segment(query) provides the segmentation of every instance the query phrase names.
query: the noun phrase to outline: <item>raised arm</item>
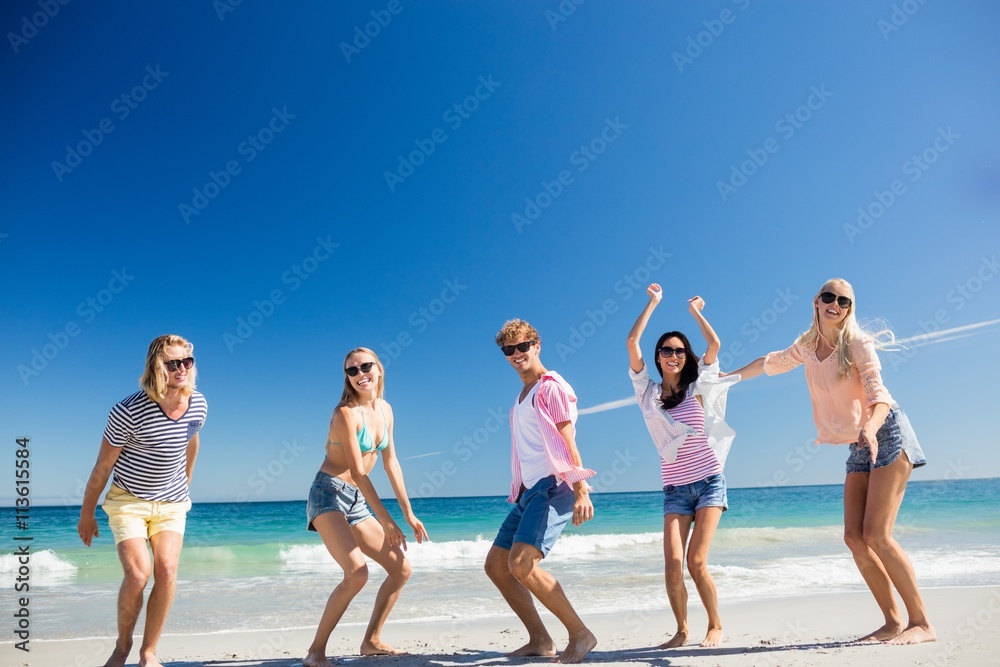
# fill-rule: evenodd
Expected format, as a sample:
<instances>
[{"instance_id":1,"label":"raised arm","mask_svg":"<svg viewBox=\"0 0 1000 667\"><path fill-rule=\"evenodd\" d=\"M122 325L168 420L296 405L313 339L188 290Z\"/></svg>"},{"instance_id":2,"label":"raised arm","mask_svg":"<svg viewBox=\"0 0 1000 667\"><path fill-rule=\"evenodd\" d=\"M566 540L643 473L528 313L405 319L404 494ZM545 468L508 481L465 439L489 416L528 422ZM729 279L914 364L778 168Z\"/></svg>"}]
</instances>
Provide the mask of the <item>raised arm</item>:
<instances>
[{"instance_id":1,"label":"raised arm","mask_svg":"<svg viewBox=\"0 0 1000 667\"><path fill-rule=\"evenodd\" d=\"M703 361L707 366L715 363L718 357L718 353L721 348L721 341L716 333L702 313L705 303L699 295L689 299L689 311L698 324L702 334L708 345L707 349L703 357Z\"/></svg>"},{"instance_id":2,"label":"raised arm","mask_svg":"<svg viewBox=\"0 0 1000 667\"><path fill-rule=\"evenodd\" d=\"M341 406L335 410L331 422L327 448L332 443L338 442L342 444L347 466L355 483L382 526L387 542L392 546L400 545L405 549L405 537L402 531L392 518L378 496L378 494L365 469L357 435L359 425L357 414L347 406Z\"/></svg>"},{"instance_id":3,"label":"raised arm","mask_svg":"<svg viewBox=\"0 0 1000 667\"><path fill-rule=\"evenodd\" d=\"M629 333L627 343L630 362L630 366L633 372L638 373L643 369L644 365L641 352L640 343L641 337L650 317L662 298L662 290L659 284L653 283L646 289L649 299Z\"/></svg>"},{"instance_id":4,"label":"raised arm","mask_svg":"<svg viewBox=\"0 0 1000 667\"><path fill-rule=\"evenodd\" d=\"M383 465L398 502L404 518L413 530L416 541L420 543L430 539L423 525L413 512L406 490L402 472L395 450L393 431L394 417L391 407L386 401L381 402L388 409L389 415L388 430L388 445L382 453Z\"/></svg>"},{"instance_id":5,"label":"raised arm","mask_svg":"<svg viewBox=\"0 0 1000 667\"><path fill-rule=\"evenodd\" d=\"M765 357L759 357L745 366L735 371L721 375L740 375L743 380L747 380L761 375L764 371L764 365Z\"/></svg>"}]
</instances>

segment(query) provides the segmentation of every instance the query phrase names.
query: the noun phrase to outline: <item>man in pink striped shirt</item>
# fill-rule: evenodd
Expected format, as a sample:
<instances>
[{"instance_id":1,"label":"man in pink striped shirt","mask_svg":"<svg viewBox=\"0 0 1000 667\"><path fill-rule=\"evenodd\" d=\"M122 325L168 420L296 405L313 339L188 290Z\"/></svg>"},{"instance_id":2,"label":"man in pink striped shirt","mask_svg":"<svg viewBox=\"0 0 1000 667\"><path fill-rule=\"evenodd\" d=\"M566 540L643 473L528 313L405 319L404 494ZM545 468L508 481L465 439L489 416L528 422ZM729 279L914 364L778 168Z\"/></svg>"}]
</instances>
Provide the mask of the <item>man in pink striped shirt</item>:
<instances>
[{"instance_id":1,"label":"man in pink striped shirt","mask_svg":"<svg viewBox=\"0 0 1000 667\"><path fill-rule=\"evenodd\" d=\"M540 561L549 553L569 519L577 526L594 517L586 479L594 475L595 471L584 468L575 441L576 397L570 385L557 373L546 370L540 359L540 335L529 323L517 319L506 322L495 339L524 384L510 414L512 441L512 483L509 501L516 504L503 523L487 557L485 570L529 632L529 642L513 652L511 656L556 656L557 649L534 606L532 594L564 624L570 637L567 647L559 656L559 662L578 663L596 646L597 640L576 613L556 579L540 567Z\"/></svg>"}]
</instances>

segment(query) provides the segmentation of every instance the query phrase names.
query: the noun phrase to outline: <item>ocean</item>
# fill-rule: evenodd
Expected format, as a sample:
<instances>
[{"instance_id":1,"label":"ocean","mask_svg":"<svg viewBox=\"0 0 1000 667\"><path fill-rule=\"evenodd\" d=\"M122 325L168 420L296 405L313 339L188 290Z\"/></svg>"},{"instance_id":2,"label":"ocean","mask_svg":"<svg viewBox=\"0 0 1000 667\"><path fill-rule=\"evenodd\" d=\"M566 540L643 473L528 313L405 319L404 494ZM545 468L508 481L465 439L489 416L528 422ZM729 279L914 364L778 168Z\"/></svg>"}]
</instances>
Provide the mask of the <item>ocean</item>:
<instances>
[{"instance_id":1,"label":"ocean","mask_svg":"<svg viewBox=\"0 0 1000 667\"><path fill-rule=\"evenodd\" d=\"M314 627L340 572L315 533L305 531L305 501L242 503L196 503L189 514L177 593L166 631L173 634ZM842 538L842 486L825 486L730 489L730 510L724 514L708 559L723 611L729 601L866 589ZM580 613L668 609L663 577L661 492L593 494L596 518L581 527L569 526L544 564L559 580ZM465 619L511 614L483 571L484 558L509 505L500 497L413 499L414 509L425 525L433 541L407 545L414 572L389 620ZM101 535L88 550L75 534L79 507L31 507L30 605L33 640L115 636L115 606L121 571L102 509L97 509ZM1000 479L910 482L894 533L910 555L921 587L999 585L1000 575ZM373 563L369 583L345 615L343 624L366 624L383 572ZM19 566L12 538L3 538L0 571L10 591ZM2 508L4 526L14 526L13 508ZM393 500L386 503L408 533ZM692 606L699 602L689 580Z\"/></svg>"}]
</instances>

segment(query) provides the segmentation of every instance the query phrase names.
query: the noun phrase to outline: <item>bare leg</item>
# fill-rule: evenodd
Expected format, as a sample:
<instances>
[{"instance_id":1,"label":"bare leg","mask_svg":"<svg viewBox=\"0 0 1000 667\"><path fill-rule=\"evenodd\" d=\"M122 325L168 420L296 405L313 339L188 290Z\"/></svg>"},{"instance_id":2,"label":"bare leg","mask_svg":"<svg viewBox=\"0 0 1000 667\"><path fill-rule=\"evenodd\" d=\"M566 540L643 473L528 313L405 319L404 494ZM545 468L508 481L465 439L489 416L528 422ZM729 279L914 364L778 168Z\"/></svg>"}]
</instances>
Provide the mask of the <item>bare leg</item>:
<instances>
[{"instance_id":1,"label":"bare leg","mask_svg":"<svg viewBox=\"0 0 1000 667\"><path fill-rule=\"evenodd\" d=\"M406 653L382 642L380 635L387 618L411 574L411 566L400 547L390 547L386 541L382 526L375 519L368 519L357 524L352 528L363 553L377 562L387 572L387 577L377 593L372 614L360 650L361 655L396 655Z\"/></svg>"},{"instance_id":2,"label":"bare leg","mask_svg":"<svg viewBox=\"0 0 1000 667\"><path fill-rule=\"evenodd\" d=\"M558 582L551 574L542 569L540 565L543 555L539 549L526 543L515 542L510 552L509 559L510 572L526 588L550 611L559 619L568 631L569 639L567 647L559 657L559 663L579 663L596 646L597 640L576 613Z\"/></svg>"},{"instance_id":3,"label":"bare leg","mask_svg":"<svg viewBox=\"0 0 1000 667\"><path fill-rule=\"evenodd\" d=\"M884 625L859 639L859 641L883 641L897 636L903 629L902 617L893 594L890 578L877 554L869 547L864 538L865 517L868 500L869 473L847 473L844 490L844 519L845 527L844 538L853 555L856 564L884 616Z\"/></svg>"},{"instance_id":4,"label":"bare leg","mask_svg":"<svg viewBox=\"0 0 1000 667\"><path fill-rule=\"evenodd\" d=\"M668 514L664 516L663 542L666 591L677 625L677 632L671 639L659 646L659 648L666 649L678 647L684 644L690 635L687 619L687 605L688 597L684 577L683 563L690 527L694 517L688 515Z\"/></svg>"},{"instance_id":5,"label":"bare leg","mask_svg":"<svg viewBox=\"0 0 1000 667\"><path fill-rule=\"evenodd\" d=\"M511 552L506 549L493 545L488 554L485 565L485 572L497 587L509 605L524 625L529 635L528 643L511 653L511 656L553 656L557 653L555 644L541 620L534 605L530 591L512 574L509 563Z\"/></svg>"},{"instance_id":6,"label":"bare leg","mask_svg":"<svg viewBox=\"0 0 1000 667\"><path fill-rule=\"evenodd\" d=\"M331 634L352 600L367 582L368 568L363 555L356 541L355 536L343 514L336 512L326 512L316 517L313 522L330 554L344 571L344 578L334 589L327 602L313 641L308 650L307 656L302 660L304 667L333 667L326 657L326 648Z\"/></svg>"},{"instance_id":7,"label":"bare leg","mask_svg":"<svg viewBox=\"0 0 1000 667\"><path fill-rule=\"evenodd\" d=\"M149 539L153 552L153 573L154 583L148 601L143 639L139 655L139 667L161 667L155 655L158 641L163 631L174 597L176 589L177 567L183 543L183 535L174 531L166 530L152 535Z\"/></svg>"},{"instance_id":8,"label":"bare leg","mask_svg":"<svg viewBox=\"0 0 1000 667\"><path fill-rule=\"evenodd\" d=\"M132 647L134 630L143 605L143 593L151 572L150 560L145 538L131 538L118 543L117 550L124 574L124 579L118 595L118 636L115 649L105 664L105 667L124 667Z\"/></svg>"},{"instance_id":9,"label":"bare leg","mask_svg":"<svg viewBox=\"0 0 1000 667\"><path fill-rule=\"evenodd\" d=\"M688 568L695 583L708 616L708 630L701 646L706 647L716 646L721 643L723 635L721 618L719 613L717 595L713 580L708 570L707 561L709 549L723 512L722 507L704 507L696 511L695 525L687 555Z\"/></svg>"},{"instance_id":10,"label":"bare leg","mask_svg":"<svg viewBox=\"0 0 1000 667\"><path fill-rule=\"evenodd\" d=\"M891 535L913 466L904 453L893 464L873 470L870 475L863 531L865 541L882 562L890 580L902 599L908 615L908 625L896 636L888 641L893 644L909 644L936 641L936 633L927 616L911 563L902 548Z\"/></svg>"}]
</instances>

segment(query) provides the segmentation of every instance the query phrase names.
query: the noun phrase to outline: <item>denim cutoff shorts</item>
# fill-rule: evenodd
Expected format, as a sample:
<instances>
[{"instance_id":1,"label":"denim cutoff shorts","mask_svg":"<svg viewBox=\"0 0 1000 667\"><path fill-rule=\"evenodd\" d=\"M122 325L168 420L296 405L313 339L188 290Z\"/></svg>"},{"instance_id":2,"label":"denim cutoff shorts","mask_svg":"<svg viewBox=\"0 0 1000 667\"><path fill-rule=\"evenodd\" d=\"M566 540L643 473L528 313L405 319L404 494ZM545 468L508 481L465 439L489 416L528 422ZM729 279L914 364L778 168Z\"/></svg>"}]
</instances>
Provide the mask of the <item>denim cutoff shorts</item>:
<instances>
[{"instance_id":1,"label":"denim cutoff shorts","mask_svg":"<svg viewBox=\"0 0 1000 667\"><path fill-rule=\"evenodd\" d=\"M905 452L915 469L926 464L926 458L909 421L902 409L894 405L888 414L884 423L877 432L878 451L875 464L871 463L870 448L866 445L859 447L857 442L849 444L850 452L846 464L846 473L869 473L872 469L890 465L898 459L901 452Z\"/></svg>"},{"instance_id":2,"label":"denim cutoff shorts","mask_svg":"<svg viewBox=\"0 0 1000 667\"><path fill-rule=\"evenodd\" d=\"M530 544L541 551L544 557L550 552L559 536L572 516L575 499L575 493L569 484L560 483L553 475L544 478L522 493L518 501L506 517L493 544L509 551L515 542Z\"/></svg>"},{"instance_id":3,"label":"denim cutoff shorts","mask_svg":"<svg viewBox=\"0 0 1000 667\"><path fill-rule=\"evenodd\" d=\"M728 508L727 487L724 474L718 473L692 483L680 485L667 485L663 487L664 496L663 511L664 516L671 514L694 516L698 510L707 507L721 507L725 512Z\"/></svg>"},{"instance_id":4,"label":"denim cutoff shorts","mask_svg":"<svg viewBox=\"0 0 1000 667\"><path fill-rule=\"evenodd\" d=\"M316 532L313 521L318 515L330 512L339 512L344 515L351 527L372 516L363 496L357 487L321 471L318 472L310 489L307 505L307 529Z\"/></svg>"}]
</instances>

